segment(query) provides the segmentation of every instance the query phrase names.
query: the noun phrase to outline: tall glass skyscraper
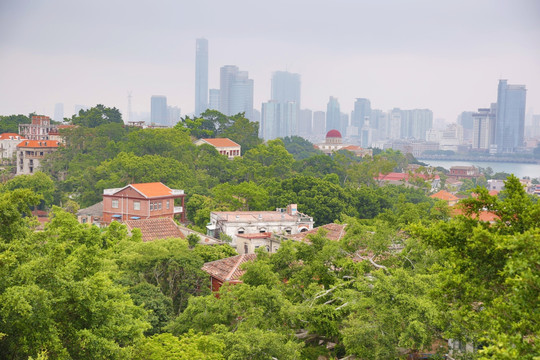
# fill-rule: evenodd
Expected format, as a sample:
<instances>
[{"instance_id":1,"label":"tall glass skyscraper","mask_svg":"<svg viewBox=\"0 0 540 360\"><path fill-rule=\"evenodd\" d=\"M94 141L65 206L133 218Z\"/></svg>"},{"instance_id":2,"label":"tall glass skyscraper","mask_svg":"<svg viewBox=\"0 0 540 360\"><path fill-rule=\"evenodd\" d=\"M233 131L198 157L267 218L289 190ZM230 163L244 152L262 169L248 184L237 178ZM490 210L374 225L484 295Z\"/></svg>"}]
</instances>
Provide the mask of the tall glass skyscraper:
<instances>
[{"instance_id":1,"label":"tall glass skyscraper","mask_svg":"<svg viewBox=\"0 0 540 360\"><path fill-rule=\"evenodd\" d=\"M169 122L168 120L167 101L165 96L155 95L151 97L151 124L167 126Z\"/></svg>"},{"instance_id":2,"label":"tall glass skyscraper","mask_svg":"<svg viewBox=\"0 0 540 360\"><path fill-rule=\"evenodd\" d=\"M239 71L238 67L233 65L222 66L220 70L220 111L226 115L234 115L238 113L244 112L246 118L252 120L253 104L253 90L254 84L253 80L249 78L247 71Z\"/></svg>"},{"instance_id":3,"label":"tall glass skyscraper","mask_svg":"<svg viewBox=\"0 0 540 360\"><path fill-rule=\"evenodd\" d=\"M500 80L498 87L497 107L495 131L495 144L498 153L514 153L518 148L523 146L524 134L525 113L526 101L526 90L525 85L509 85L506 80Z\"/></svg>"},{"instance_id":4,"label":"tall glass skyscraper","mask_svg":"<svg viewBox=\"0 0 540 360\"><path fill-rule=\"evenodd\" d=\"M331 96L327 105L326 120L326 130L327 132L334 129L339 131L340 133L344 133L344 130L341 125L341 118L340 105L337 98Z\"/></svg>"},{"instance_id":5,"label":"tall glass skyscraper","mask_svg":"<svg viewBox=\"0 0 540 360\"><path fill-rule=\"evenodd\" d=\"M371 105L369 99L361 98L357 98L354 105L354 116L351 120L351 125L356 127L359 131L363 126L367 116L368 120L371 116Z\"/></svg>"},{"instance_id":6,"label":"tall glass skyscraper","mask_svg":"<svg viewBox=\"0 0 540 360\"><path fill-rule=\"evenodd\" d=\"M273 73L271 83L271 99L277 101L281 103L292 102L296 102L298 109L300 108L301 86L300 74L291 73L284 71L277 71Z\"/></svg>"},{"instance_id":7,"label":"tall glass skyscraper","mask_svg":"<svg viewBox=\"0 0 540 360\"><path fill-rule=\"evenodd\" d=\"M201 38L196 40L196 53L195 76L195 115L198 116L208 108L208 43L207 39Z\"/></svg>"}]
</instances>

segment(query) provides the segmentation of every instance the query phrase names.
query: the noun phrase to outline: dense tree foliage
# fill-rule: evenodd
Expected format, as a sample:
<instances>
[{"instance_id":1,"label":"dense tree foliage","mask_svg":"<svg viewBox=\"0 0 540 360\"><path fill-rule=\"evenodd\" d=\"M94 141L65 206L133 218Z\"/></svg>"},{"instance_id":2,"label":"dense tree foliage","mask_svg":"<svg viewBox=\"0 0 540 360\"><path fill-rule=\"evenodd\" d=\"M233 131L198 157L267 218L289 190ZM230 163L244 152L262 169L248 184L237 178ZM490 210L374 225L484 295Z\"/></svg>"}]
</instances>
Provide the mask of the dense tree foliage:
<instances>
[{"instance_id":1,"label":"dense tree foliage","mask_svg":"<svg viewBox=\"0 0 540 360\"><path fill-rule=\"evenodd\" d=\"M516 177L508 177L505 190L495 198L474 183L466 184L476 195L460 202L458 215L444 203L427 197L430 189L422 179L413 180L424 168L410 173L413 186L379 186L377 175L405 169L414 159L392 150L382 151L371 157L359 158L346 151L324 156L298 137L262 142L257 136L257 126L240 115L227 116L211 110L194 119L186 118L173 129L141 129L123 126L113 111L107 116L99 106L76 116L79 126L64 130L65 145L46 159L43 173L17 177L0 185L0 355L12 359L311 359L326 358L393 359L433 349L441 355L448 352L443 340L452 339L474 346L475 353L452 353L452 358L534 359L540 351L538 301L540 294L540 203L526 194ZM200 270L203 263L237 255L230 245L209 246L199 244L196 236L143 243L137 229L129 235L125 226L115 222L105 229L79 224L71 213L101 200L102 189L133 183L157 181L187 191L186 212L193 228L204 232L211 210L269 210L295 203L319 225L335 222L347 224L341 240L329 240L324 229L302 241L282 241L280 249L270 256L261 248L255 261L244 265L243 285L222 286L218 294L210 294L208 276ZM226 136L243 145L243 156L230 161L209 145L194 146L194 137ZM61 204L67 211L54 207L44 231L33 231L38 222L30 216L31 207L46 208ZM480 221L485 211L494 215L494 222Z\"/></svg>"},{"instance_id":2,"label":"dense tree foliage","mask_svg":"<svg viewBox=\"0 0 540 360\"><path fill-rule=\"evenodd\" d=\"M0 116L0 134L5 133L19 133L19 124L27 124L31 123L31 117L20 114L18 115Z\"/></svg>"},{"instance_id":3,"label":"dense tree foliage","mask_svg":"<svg viewBox=\"0 0 540 360\"><path fill-rule=\"evenodd\" d=\"M99 104L87 110L80 110L78 114L73 115L69 122L74 125L78 125L90 128L94 128L105 124L114 123L123 124L122 117L120 111L116 108L108 108L101 104Z\"/></svg>"}]
</instances>

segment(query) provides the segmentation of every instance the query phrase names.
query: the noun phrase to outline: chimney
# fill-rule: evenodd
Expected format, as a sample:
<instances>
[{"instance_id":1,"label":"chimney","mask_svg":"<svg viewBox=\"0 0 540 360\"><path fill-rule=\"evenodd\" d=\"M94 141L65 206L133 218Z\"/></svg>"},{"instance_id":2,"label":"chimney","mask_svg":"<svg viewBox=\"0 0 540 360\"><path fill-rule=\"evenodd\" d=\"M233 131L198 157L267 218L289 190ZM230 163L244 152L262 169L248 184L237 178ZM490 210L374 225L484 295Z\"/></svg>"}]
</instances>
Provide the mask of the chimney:
<instances>
[{"instance_id":1,"label":"chimney","mask_svg":"<svg viewBox=\"0 0 540 360\"><path fill-rule=\"evenodd\" d=\"M287 213L292 216L296 216L297 212L297 204L289 204L287 207Z\"/></svg>"}]
</instances>

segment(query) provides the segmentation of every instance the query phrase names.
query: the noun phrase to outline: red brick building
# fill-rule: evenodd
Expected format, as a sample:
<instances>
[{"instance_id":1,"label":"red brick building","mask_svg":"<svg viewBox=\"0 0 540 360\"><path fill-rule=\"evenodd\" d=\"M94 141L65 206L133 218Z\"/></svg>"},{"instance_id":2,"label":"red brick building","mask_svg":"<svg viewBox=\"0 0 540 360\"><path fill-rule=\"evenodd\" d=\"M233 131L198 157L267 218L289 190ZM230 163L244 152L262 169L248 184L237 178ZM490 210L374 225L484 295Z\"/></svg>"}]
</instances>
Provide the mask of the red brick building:
<instances>
[{"instance_id":1,"label":"red brick building","mask_svg":"<svg viewBox=\"0 0 540 360\"><path fill-rule=\"evenodd\" d=\"M123 221L131 219L170 218L179 217L182 222L186 221L184 206L184 190L171 189L160 182L152 183L130 184L122 188L105 189L103 193L103 223L109 223L114 220ZM175 199L180 199L182 206L175 206Z\"/></svg>"}]
</instances>

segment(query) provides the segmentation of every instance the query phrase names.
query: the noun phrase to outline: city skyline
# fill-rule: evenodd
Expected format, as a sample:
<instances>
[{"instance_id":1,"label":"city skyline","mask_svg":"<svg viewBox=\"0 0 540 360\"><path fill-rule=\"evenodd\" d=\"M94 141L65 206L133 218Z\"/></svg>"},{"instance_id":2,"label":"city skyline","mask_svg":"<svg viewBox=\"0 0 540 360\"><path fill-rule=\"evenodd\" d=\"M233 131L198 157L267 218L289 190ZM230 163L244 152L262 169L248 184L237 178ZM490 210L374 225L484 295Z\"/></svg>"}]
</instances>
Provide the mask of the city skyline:
<instances>
[{"instance_id":1,"label":"city skyline","mask_svg":"<svg viewBox=\"0 0 540 360\"><path fill-rule=\"evenodd\" d=\"M462 111L471 111L497 100L496 84L500 78L527 86L527 108L540 112L540 51L536 44L540 42L540 3L533 1L506 3L457 1L433 4L423 1L375 3L339 1L330 7L326 2L299 1L289 5L280 27L272 21L280 3L269 9L262 5L239 0L235 12L225 4L204 2L189 4L163 3L160 9L168 20L177 19L181 21L158 21L154 12L136 2L70 4L57 0L28 3L7 0L0 5L0 79L0 110L2 114L38 112L53 115L55 103L63 103L66 117L77 103L92 106L98 103L119 108L127 120L127 92L132 91L132 112L148 111L148 99L155 93L166 95L171 103L184 109L183 114L194 112L195 97L193 42L200 37L207 38L212 49L209 59L209 88L219 88L219 68L231 63L248 72L254 81L254 109L271 97L271 77L273 72L283 70L300 74L302 78L302 108L317 111L324 110L329 96L338 97L343 112L350 113L357 97L370 99L372 108L387 111L395 107L406 109L427 108L432 110L435 118L443 118L452 123ZM361 24L355 20L355 14L370 13ZM253 16L264 7L268 14L262 18ZM100 18L100 26L91 26L96 18ZM48 25L37 27L45 17ZM101 10L105 5L108 10L105 15ZM319 26L328 19L328 26Z\"/></svg>"}]
</instances>

